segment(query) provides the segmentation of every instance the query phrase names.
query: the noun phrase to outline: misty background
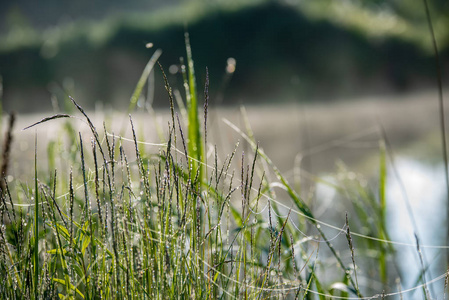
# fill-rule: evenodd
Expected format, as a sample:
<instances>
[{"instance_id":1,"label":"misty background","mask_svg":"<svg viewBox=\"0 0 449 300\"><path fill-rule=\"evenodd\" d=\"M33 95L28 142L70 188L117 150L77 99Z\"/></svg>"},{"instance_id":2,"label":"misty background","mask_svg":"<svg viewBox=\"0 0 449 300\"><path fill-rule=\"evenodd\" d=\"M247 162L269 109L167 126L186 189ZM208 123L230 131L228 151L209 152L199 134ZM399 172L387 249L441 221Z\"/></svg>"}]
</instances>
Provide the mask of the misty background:
<instances>
[{"instance_id":1,"label":"misty background","mask_svg":"<svg viewBox=\"0 0 449 300\"><path fill-rule=\"evenodd\" d=\"M423 3L419 1L332 1L328 0L306 1L283 0L273 1L253 0L231 1L132 1L47 1L38 3L33 1L1 1L0 6L0 73L3 84L2 104L5 111L31 112L51 110L56 100L62 109L70 93L85 107L93 108L96 103L102 103L115 109L126 108L134 88L147 62L157 48L163 50L160 61L173 87L181 89L182 77L179 71L180 57L185 57L184 33L189 32L199 87L204 85L206 66L210 74L211 104L288 103L305 103L356 99L362 96L398 94L437 87L434 55ZM447 76L449 65L449 4L443 0L431 0L429 4L439 48L443 78ZM167 106L168 102L160 69L155 68L154 103L156 107ZM235 72L229 74L225 71L230 58L235 59Z\"/></svg>"}]
</instances>

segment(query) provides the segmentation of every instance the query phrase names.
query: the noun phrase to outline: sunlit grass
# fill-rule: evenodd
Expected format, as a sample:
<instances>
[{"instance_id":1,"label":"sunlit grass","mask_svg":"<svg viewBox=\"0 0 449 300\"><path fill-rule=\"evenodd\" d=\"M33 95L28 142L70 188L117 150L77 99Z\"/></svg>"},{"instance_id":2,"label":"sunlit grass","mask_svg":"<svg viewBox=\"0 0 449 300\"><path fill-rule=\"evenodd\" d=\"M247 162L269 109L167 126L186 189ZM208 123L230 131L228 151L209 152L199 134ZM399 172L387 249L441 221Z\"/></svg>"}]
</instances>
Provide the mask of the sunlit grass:
<instances>
[{"instance_id":1,"label":"sunlit grass","mask_svg":"<svg viewBox=\"0 0 449 300\"><path fill-rule=\"evenodd\" d=\"M128 121L132 136L116 135L96 125L75 99L71 99L79 117L71 118L75 113L50 116L28 127L38 130L63 117L67 123L47 153L51 168L49 176L39 172L41 157L35 152L35 167L26 183L7 183L2 190L0 212L3 224L0 228L0 294L1 299L266 299L356 299L366 297L380 298L413 294L428 297L428 285L445 278L445 274L426 279L425 264L415 287L403 292L394 283L400 275L395 262L397 248L428 246L390 241L385 221L387 173L385 140L379 137L379 178L377 188L371 188L364 179L340 166L339 175L334 182L320 181L334 189L341 197L348 212L340 217L342 228L315 216L312 199L301 197L299 192L278 169L256 141L248 123L245 131L229 121L224 122L242 138L231 153L224 153L210 142L215 138L207 134L208 77L204 89L205 106L202 111L189 41L186 37L187 66L183 65L186 114L179 116L171 90L170 84L164 75L172 117L163 131L164 141L156 144L138 139L139 134L131 116ZM131 113L149 73L146 68L130 101ZM89 138L76 133L70 122L82 122L90 128Z\"/></svg>"}]
</instances>

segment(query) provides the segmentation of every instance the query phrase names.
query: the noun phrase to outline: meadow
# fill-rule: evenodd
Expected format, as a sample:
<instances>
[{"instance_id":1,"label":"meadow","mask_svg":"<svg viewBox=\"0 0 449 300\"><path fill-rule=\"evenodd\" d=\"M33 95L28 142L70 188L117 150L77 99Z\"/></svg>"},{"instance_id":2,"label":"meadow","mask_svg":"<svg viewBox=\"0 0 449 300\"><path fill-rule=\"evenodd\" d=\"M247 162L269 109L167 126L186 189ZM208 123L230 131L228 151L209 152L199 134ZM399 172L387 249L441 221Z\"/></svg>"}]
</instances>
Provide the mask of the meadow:
<instances>
[{"instance_id":1,"label":"meadow","mask_svg":"<svg viewBox=\"0 0 449 300\"><path fill-rule=\"evenodd\" d=\"M428 287L438 281L445 281L446 275L427 278L425 260L416 261L422 271L413 288L402 291L395 259L403 247L420 247L420 243L403 245L389 239L386 223L386 147L381 137L377 140L379 157L377 186L373 187L350 171L341 170L339 181L326 183L340 194L347 214L340 213L338 227L316 217L313 191L303 194L300 180L291 185L258 144L248 123L240 128L229 121L224 121L239 137L232 152L224 153L211 142L221 133L209 131L208 87L206 82L203 99L199 100L191 58L185 74L186 107L174 100L168 81L166 86L171 109L165 128L160 128L159 143L145 142L144 132L138 133L131 117L116 135L106 126L94 125L87 113L71 98L76 113L49 116L25 130L38 132L52 123L63 128L47 146L46 154L35 152L35 165L27 172L32 181L22 182L5 180L2 196L1 259L2 276L0 293L3 299L53 298L68 299L126 298L147 299L183 299L187 298L258 299L357 299L403 297L434 299ZM89 132L78 133L73 122L82 124ZM446 283L440 291L432 291L439 297L445 295ZM36 137L36 150L40 142Z\"/></svg>"},{"instance_id":2,"label":"meadow","mask_svg":"<svg viewBox=\"0 0 449 300\"><path fill-rule=\"evenodd\" d=\"M378 126L367 142L376 153L374 164L376 179L370 181L340 164L337 175L331 180L313 175L298 164L292 175L283 173L263 149L271 147L285 157L281 142L260 142L251 127L250 113L241 108L241 125L216 117L209 105L209 76L199 79L196 75L189 41L186 35L186 63L181 66L183 81L183 97L177 97L164 72L164 67L150 59L129 102L127 120L105 116L104 124L93 119L73 97L69 96L71 111L55 113L26 125L24 132L35 132L33 165L23 168L24 181L3 175L1 188L0 267L0 299L318 299L382 299L386 298L425 299L446 298L448 273L429 274L430 261L421 249L437 249L443 257L448 247L444 241L436 245L421 244L418 228L414 228L415 242L405 243L391 239L387 222L387 199L388 167L394 164L389 135ZM155 126L156 138L148 139L147 129L132 118L152 68L162 74L170 108L162 125ZM416 260L408 262L420 270L412 285L403 288L401 281L405 275L397 263L405 248L415 250ZM319 212L322 207L313 187L317 182L330 187L338 196L326 207L337 216L328 220ZM11 139L5 138L3 146L3 165L12 166ZM51 127L56 134L42 147L38 132ZM209 130L212 122L218 122L233 132L234 137L224 134L225 130ZM328 149L338 146L351 146L356 137L332 142ZM282 129L272 134L294 138L296 129ZM416 124L421 115L419 109L411 123L425 132L427 127ZM156 118L157 112L147 105L147 115ZM273 108L264 116L259 114L258 118L269 119ZM408 216L413 220L413 212L407 211Z\"/></svg>"}]
</instances>

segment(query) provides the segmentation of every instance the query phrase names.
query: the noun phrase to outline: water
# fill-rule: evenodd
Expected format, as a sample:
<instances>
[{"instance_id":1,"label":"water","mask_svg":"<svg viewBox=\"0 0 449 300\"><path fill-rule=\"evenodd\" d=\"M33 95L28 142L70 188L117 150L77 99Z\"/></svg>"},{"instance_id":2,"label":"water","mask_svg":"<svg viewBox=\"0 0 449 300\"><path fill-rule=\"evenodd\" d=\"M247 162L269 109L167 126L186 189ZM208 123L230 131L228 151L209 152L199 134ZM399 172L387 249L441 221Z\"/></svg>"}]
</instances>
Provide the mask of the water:
<instances>
[{"instance_id":1,"label":"water","mask_svg":"<svg viewBox=\"0 0 449 300\"><path fill-rule=\"evenodd\" d=\"M387 208L387 222L391 239L403 243L416 244L416 240L414 235L417 231L425 265L430 265L425 279L429 281L437 277L445 272L445 250L431 248L425 246L432 246L445 245L446 223L446 193L444 169L443 165L433 166L407 158L398 158L395 163L400 179L396 177L391 167L388 173L388 180L387 195L388 199ZM397 253L396 258L399 267L403 289L411 288L417 285L417 280L421 269L421 265L416 246L395 246ZM437 300L442 298L444 279L430 286L432 297L438 296ZM419 289L413 296L421 297L423 291ZM409 202L411 213L407 210L407 201ZM415 219L417 229L416 230L411 218ZM400 181L402 181L403 189Z\"/></svg>"},{"instance_id":2,"label":"water","mask_svg":"<svg viewBox=\"0 0 449 300\"><path fill-rule=\"evenodd\" d=\"M423 283L419 279L422 268L420 257L417 250L415 234L419 237L420 248L426 270L426 283L436 279L446 272L446 251L434 246L445 246L446 238L446 191L444 169L443 164L433 165L421 162L413 158L403 156L395 159L394 168L390 166L387 176L387 228L390 239L394 242L395 256L388 259L389 279L390 286L386 289L386 294L399 292L395 281L399 276L403 299L423 299L423 288L415 288ZM321 220L336 219L330 223L337 224L341 219L341 215L350 208L339 202L338 194L334 188L328 185L319 183L316 189L316 197L319 201L314 211L316 217ZM444 276L428 286L431 295L430 299L444 299ZM369 280L369 266L365 266L362 260L357 263L362 270L362 276ZM328 182L338 184L336 176L327 175L321 178ZM381 293L383 288L381 284L376 287L375 283L370 281L369 286L374 289L374 293ZM336 241L343 248L348 247L343 234ZM387 299L401 299L398 294ZM351 228L352 231L359 232L361 228ZM372 290L365 296L374 295ZM356 259L358 250L356 245ZM406 292L410 289L414 291Z\"/></svg>"}]
</instances>

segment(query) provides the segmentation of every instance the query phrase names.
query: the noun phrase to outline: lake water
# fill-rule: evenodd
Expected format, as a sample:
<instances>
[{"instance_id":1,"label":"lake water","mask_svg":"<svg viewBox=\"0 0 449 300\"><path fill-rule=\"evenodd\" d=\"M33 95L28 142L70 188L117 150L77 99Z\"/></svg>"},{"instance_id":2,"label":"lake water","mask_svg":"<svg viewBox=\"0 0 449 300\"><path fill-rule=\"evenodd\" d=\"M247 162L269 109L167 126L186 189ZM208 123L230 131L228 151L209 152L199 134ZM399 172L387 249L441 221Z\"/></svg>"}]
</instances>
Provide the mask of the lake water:
<instances>
[{"instance_id":1,"label":"lake water","mask_svg":"<svg viewBox=\"0 0 449 300\"><path fill-rule=\"evenodd\" d=\"M432 166L421 163L409 158L400 157L396 161L395 166L400 179L396 176L394 171L390 168L389 175L391 179L388 184L388 225L392 240L409 244L415 244L416 240L414 235L418 233L424 263L429 266L426 276L426 280L431 280L446 272L446 250L433 248L429 246L444 246L446 239L447 194L446 190L444 169L443 165ZM398 253L397 257L401 272L404 289L413 287L416 283L421 270L421 264L416 247L410 246L397 246L396 249ZM434 295L439 295L437 299L442 299L443 284L445 280L440 280L437 284L431 285L430 289ZM417 290L416 297L422 292Z\"/></svg>"}]
</instances>

